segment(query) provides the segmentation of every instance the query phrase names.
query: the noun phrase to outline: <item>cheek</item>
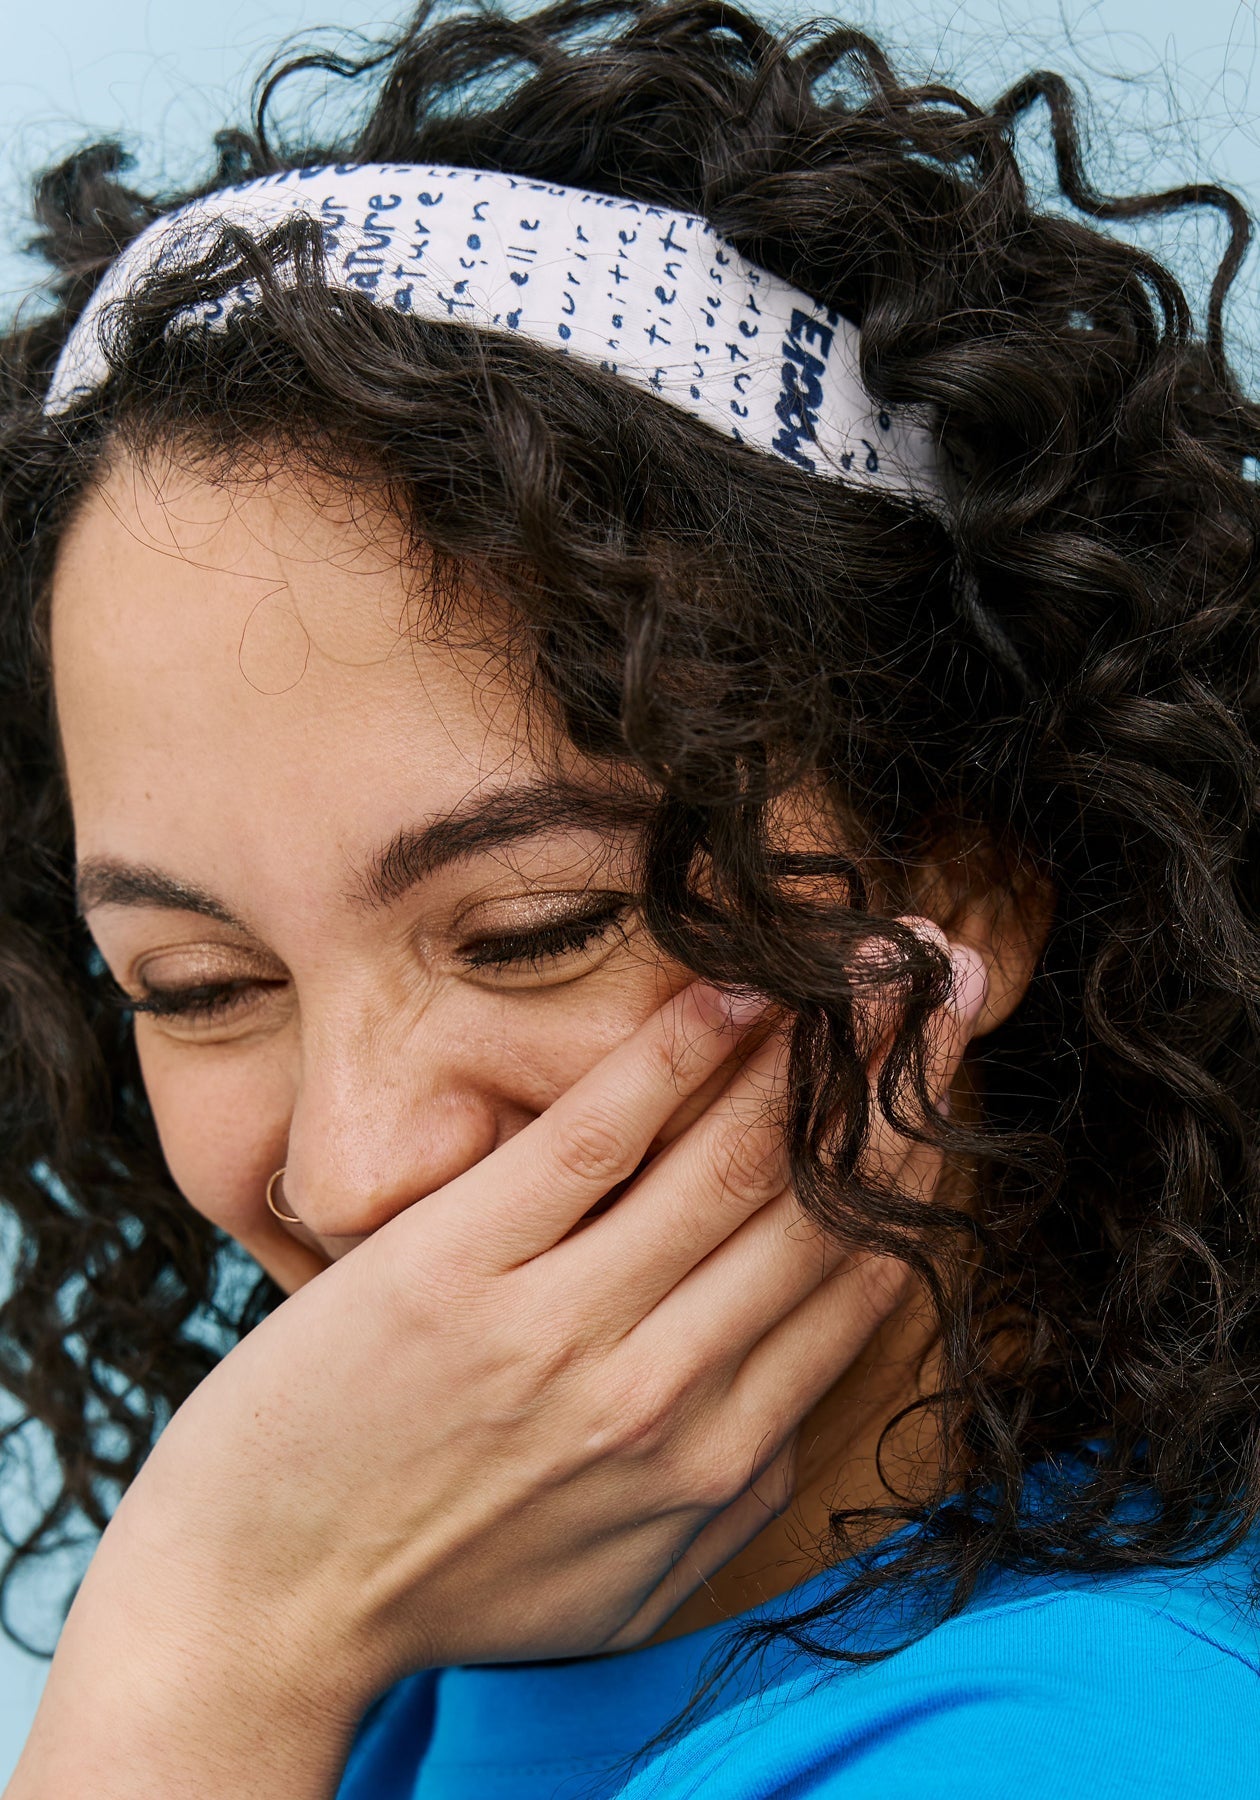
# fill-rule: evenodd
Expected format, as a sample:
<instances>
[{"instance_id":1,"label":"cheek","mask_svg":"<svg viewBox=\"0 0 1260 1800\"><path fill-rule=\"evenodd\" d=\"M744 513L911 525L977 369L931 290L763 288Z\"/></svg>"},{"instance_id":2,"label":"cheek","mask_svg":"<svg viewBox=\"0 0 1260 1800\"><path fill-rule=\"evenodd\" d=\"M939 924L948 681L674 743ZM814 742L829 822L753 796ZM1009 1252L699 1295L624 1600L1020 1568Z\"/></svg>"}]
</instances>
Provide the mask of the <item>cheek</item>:
<instances>
[{"instance_id":1,"label":"cheek","mask_svg":"<svg viewBox=\"0 0 1260 1800\"><path fill-rule=\"evenodd\" d=\"M687 971L647 954L616 958L584 979L529 994L506 995L453 986L410 1028L431 1053L390 1056L385 1067L323 1071L335 1087L349 1078L360 1095L390 1087L404 1111L420 1117L427 1106L467 1106L486 1122L475 1138L487 1146L514 1134L547 1107L691 979ZM137 1023L137 1048L149 1100L171 1177L192 1207L240 1243L289 1291L318 1270L309 1245L266 1210L267 1179L286 1161L291 1121L303 1081L321 1078L310 1059L318 1052L290 1037L203 1047L172 1042L143 1018Z\"/></svg>"},{"instance_id":2,"label":"cheek","mask_svg":"<svg viewBox=\"0 0 1260 1800\"><path fill-rule=\"evenodd\" d=\"M267 1179L283 1161L296 1092L295 1058L272 1042L208 1049L172 1043L142 1019L137 1026L137 1048L148 1097L171 1176L190 1204L237 1239L257 1233ZM479 1089L484 1102L503 1105L521 1118L538 1114L692 979L683 967L644 955L545 993L509 997L463 992L455 1019L444 1020L448 1070L462 1089Z\"/></svg>"},{"instance_id":3,"label":"cheek","mask_svg":"<svg viewBox=\"0 0 1260 1800\"><path fill-rule=\"evenodd\" d=\"M542 1111L693 979L687 969L644 952L630 959L613 958L606 969L536 997L498 1003L494 1048L500 1081L532 1115Z\"/></svg>"},{"instance_id":4,"label":"cheek","mask_svg":"<svg viewBox=\"0 0 1260 1800\"><path fill-rule=\"evenodd\" d=\"M195 1209L248 1247L269 1234L264 1196L268 1176L282 1163L292 1101L292 1078L279 1060L260 1047L207 1050L168 1042L141 1020L137 1030L137 1048L147 1092L167 1164L176 1185Z\"/></svg>"}]
</instances>

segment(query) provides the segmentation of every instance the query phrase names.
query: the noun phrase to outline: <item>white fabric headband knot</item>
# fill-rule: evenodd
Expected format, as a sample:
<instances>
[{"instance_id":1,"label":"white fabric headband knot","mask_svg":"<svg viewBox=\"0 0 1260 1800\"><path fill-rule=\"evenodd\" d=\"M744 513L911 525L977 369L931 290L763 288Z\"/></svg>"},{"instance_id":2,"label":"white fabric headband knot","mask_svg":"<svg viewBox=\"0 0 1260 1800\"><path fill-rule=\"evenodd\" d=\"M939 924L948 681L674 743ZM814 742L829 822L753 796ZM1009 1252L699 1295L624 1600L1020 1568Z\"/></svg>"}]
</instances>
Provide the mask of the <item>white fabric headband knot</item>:
<instances>
[{"instance_id":1,"label":"white fabric headband knot","mask_svg":"<svg viewBox=\"0 0 1260 1800\"><path fill-rule=\"evenodd\" d=\"M153 222L111 265L64 346L43 409L57 417L108 381L111 307L152 276L176 272L210 251L223 226L231 224L259 237L303 213L321 226L326 281L335 289L359 293L398 312L522 337L597 366L664 399L731 438L811 472L878 485L930 502L939 495L938 448L923 421L873 401L858 377L857 327L789 283L750 263L698 216L492 171L407 165L336 165L275 174L203 197ZM258 284L248 280L176 314L169 329L220 331L258 303Z\"/></svg>"}]
</instances>

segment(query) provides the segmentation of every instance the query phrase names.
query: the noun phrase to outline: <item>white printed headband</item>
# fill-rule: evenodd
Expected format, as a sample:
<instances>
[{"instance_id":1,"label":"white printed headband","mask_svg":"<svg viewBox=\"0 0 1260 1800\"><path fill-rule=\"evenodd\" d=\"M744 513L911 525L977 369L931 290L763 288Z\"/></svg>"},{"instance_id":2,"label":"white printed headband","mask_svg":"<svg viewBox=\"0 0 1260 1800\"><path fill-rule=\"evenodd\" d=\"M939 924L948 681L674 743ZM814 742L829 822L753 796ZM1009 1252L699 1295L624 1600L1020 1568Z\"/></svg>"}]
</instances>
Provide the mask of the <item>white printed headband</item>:
<instances>
[{"instance_id":1,"label":"white printed headband","mask_svg":"<svg viewBox=\"0 0 1260 1800\"><path fill-rule=\"evenodd\" d=\"M44 403L45 413L57 417L106 385L115 305L150 277L176 272L210 251L225 224L261 236L303 213L321 226L325 279L335 289L363 294L396 312L522 337L597 366L663 399L734 439L814 473L879 485L930 502L939 497L939 454L924 423L873 401L858 377L858 329L833 310L747 260L698 216L498 172L405 165L336 165L277 174L209 195L153 222L111 265L65 344ZM258 303L258 284L248 280L174 315L170 330L222 330Z\"/></svg>"}]
</instances>

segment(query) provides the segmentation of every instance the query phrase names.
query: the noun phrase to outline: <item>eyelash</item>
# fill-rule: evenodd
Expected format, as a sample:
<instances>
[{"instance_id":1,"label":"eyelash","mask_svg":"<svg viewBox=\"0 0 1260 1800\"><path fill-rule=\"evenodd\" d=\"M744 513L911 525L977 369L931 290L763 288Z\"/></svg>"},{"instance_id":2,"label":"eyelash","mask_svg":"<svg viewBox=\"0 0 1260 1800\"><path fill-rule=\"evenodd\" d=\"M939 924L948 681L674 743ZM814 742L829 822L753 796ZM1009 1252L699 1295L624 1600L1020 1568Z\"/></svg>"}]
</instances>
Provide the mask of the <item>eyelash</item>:
<instances>
[{"instance_id":1,"label":"eyelash","mask_svg":"<svg viewBox=\"0 0 1260 1800\"><path fill-rule=\"evenodd\" d=\"M584 948L616 927L624 935L624 921L631 905L627 898L619 897L604 901L596 908L527 933L492 935L465 946L458 955L467 968L504 970L520 968L539 970L549 961Z\"/></svg>"},{"instance_id":2,"label":"eyelash","mask_svg":"<svg viewBox=\"0 0 1260 1800\"><path fill-rule=\"evenodd\" d=\"M551 962L583 949L616 927L624 938L624 922L632 902L620 897L593 910L543 927L533 932L500 934L475 941L459 951L459 959L467 969L500 971L521 970L540 972ZM124 1011L162 1018L193 1018L204 1022L224 1017L245 1000L251 989L281 984L237 981L167 989L149 989L141 999L119 994L118 1003Z\"/></svg>"},{"instance_id":3,"label":"eyelash","mask_svg":"<svg viewBox=\"0 0 1260 1800\"><path fill-rule=\"evenodd\" d=\"M144 997L137 999L123 994L119 1002L124 1011L163 1018L184 1017L207 1020L224 1016L243 1000L251 988L279 984L244 982L227 982L168 989L149 989Z\"/></svg>"}]
</instances>

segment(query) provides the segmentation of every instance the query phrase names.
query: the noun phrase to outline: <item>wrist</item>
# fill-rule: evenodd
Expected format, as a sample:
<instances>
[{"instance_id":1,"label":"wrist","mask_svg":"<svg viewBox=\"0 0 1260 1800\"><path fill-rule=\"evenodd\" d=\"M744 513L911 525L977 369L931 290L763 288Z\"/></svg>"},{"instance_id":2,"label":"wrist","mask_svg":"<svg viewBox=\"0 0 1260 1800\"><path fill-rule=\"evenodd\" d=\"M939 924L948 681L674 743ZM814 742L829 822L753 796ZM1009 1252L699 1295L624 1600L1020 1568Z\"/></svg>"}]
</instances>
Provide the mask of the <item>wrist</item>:
<instances>
[{"instance_id":1,"label":"wrist","mask_svg":"<svg viewBox=\"0 0 1260 1800\"><path fill-rule=\"evenodd\" d=\"M144 1509L124 1502L97 1551L63 1630L32 1732L4 1800L58 1800L66 1794L91 1792L96 1800L133 1800L136 1793L179 1793L182 1800L251 1800L283 1793L286 1800L332 1800L357 1722L373 1695L340 1678L332 1633L315 1629L317 1622L274 1607L264 1619L231 1581L210 1580L193 1558L161 1555L161 1531L150 1534Z\"/></svg>"}]
</instances>

